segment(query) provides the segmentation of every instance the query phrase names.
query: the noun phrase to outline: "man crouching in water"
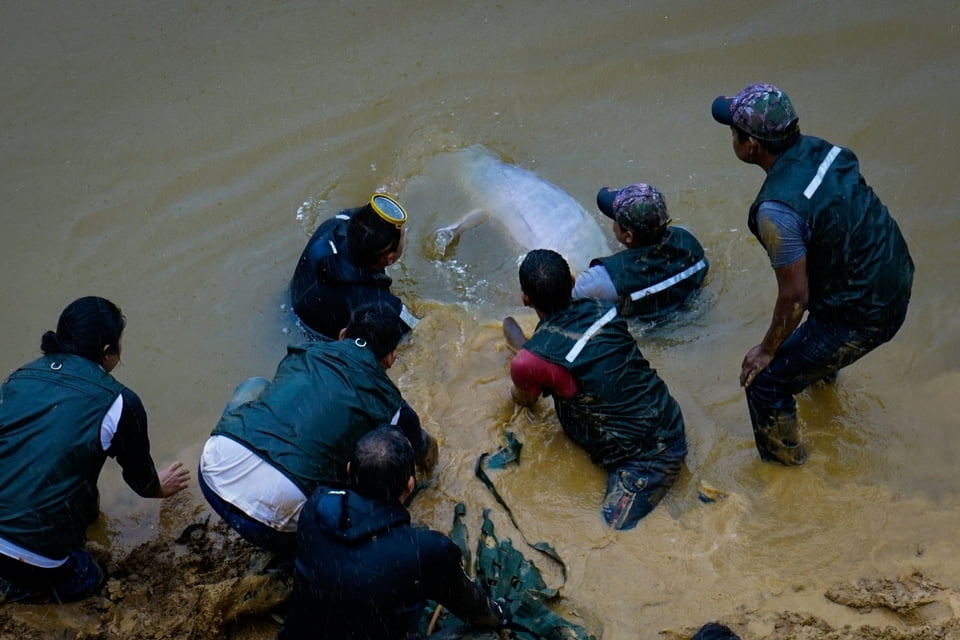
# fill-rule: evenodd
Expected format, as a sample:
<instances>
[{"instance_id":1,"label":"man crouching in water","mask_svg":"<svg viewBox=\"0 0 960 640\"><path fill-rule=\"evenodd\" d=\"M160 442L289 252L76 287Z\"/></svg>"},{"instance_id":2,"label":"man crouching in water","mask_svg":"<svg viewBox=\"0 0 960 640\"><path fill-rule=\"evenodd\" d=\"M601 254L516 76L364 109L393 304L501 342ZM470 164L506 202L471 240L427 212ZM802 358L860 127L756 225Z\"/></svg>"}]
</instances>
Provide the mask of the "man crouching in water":
<instances>
[{"instance_id":1,"label":"man crouching in water","mask_svg":"<svg viewBox=\"0 0 960 640\"><path fill-rule=\"evenodd\" d=\"M642 355L625 322L612 302L595 299L570 299L574 281L567 262L553 250L539 249L529 252L518 269L523 305L533 307L541 321L528 341L512 316L504 319L504 331L509 343L519 350L510 367L513 400L522 405L532 406L541 394L553 396L557 416L565 433L588 452L592 460L608 472L607 490L602 509L604 520L615 529L631 529L660 502L679 474L687 451L682 413L665 384Z\"/></svg>"}]
</instances>

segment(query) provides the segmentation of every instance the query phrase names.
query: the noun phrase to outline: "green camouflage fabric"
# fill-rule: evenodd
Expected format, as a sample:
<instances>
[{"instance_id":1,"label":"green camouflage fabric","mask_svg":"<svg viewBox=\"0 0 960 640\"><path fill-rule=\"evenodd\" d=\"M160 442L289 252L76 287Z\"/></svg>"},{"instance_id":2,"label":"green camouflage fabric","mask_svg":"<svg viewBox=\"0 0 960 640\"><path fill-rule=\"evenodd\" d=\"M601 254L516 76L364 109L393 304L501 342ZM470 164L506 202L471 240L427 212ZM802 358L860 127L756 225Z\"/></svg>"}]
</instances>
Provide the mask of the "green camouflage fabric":
<instances>
[{"instance_id":1,"label":"green camouflage fabric","mask_svg":"<svg viewBox=\"0 0 960 640\"><path fill-rule=\"evenodd\" d=\"M484 510L480 536L477 545L475 574L477 580L492 598L497 599L511 611L512 621L508 627L499 631L499 635L467 628L455 617L443 610L435 622L434 633L430 638L441 638L445 640L503 638L518 640L597 640L586 629L567 620L550 609L548 603L557 597L557 591L547 587L538 568L511 544L509 539L498 539L488 510ZM450 537L459 544L465 544L467 537L463 520L465 508L461 502L455 509L454 522ZM437 606L431 602L425 610L420 625L421 634L425 635ZM464 558L469 558L469 551L463 545Z\"/></svg>"},{"instance_id":2,"label":"green camouflage fabric","mask_svg":"<svg viewBox=\"0 0 960 640\"><path fill-rule=\"evenodd\" d=\"M669 223L666 204L662 194L654 187L645 183L638 183L626 186L619 191L613 202L612 209L616 221L622 227L644 235L649 235Z\"/></svg>"},{"instance_id":3,"label":"green camouflage fabric","mask_svg":"<svg viewBox=\"0 0 960 640\"><path fill-rule=\"evenodd\" d=\"M788 138L797 130L798 117L789 97L773 84L752 84L744 89L730 100L729 106L731 123L756 138L767 141L776 141Z\"/></svg>"}]
</instances>

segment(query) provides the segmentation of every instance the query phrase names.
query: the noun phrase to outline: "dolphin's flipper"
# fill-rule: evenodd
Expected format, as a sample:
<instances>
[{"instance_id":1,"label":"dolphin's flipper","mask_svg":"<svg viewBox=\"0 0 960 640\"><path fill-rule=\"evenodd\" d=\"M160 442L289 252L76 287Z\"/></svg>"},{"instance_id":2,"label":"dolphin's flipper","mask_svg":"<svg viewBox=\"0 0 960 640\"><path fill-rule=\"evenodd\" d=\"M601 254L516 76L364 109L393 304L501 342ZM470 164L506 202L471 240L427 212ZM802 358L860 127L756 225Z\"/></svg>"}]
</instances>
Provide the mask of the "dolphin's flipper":
<instances>
[{"instance_id":1,"label":"dolphin's flipper","mask_svg":"<svg viewBox=\"0 0 960 640\"><path fill-rule=\"evenodd\" d=\"M454 224L436 229L433 235L435 253L441 258L445 257L448 248L456 242L462 232L469 229L477 226L487 219L488 213L482 209L478 208L470 211L458 222Z\"/></svg>"}]
</instances>

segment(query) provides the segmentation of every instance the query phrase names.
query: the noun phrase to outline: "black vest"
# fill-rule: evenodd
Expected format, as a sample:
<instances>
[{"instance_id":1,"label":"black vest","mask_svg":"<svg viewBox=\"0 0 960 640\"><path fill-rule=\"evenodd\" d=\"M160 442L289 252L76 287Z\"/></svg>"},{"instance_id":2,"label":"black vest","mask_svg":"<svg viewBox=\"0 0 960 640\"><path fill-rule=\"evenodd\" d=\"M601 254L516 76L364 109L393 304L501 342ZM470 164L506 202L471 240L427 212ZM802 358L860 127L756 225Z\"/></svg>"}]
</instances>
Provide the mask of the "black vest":
<instances>
[{"instance_id":1,"label":"black vest","mask_svg":"<svg viewBox=\"0 0 960 640\"><path fill-rule=\"evenodd\" d=\"M96 363L76 355L56 354L43 357L16 370L0 388L0 490L0 537L52 559L58 559L84 544L86 529L99 515L97 480L107 456L101 446L100 433L103 418L124 387Z\"/></svg>"},{"instance_id":2,"label":"black vest","mask_svg":"<svg viewBox=\"0 0 960 640\"><path fill-rule=\"evenodd\" d=\"M684 435L682 415L667 387L645 360L627 326L611 303L594 299L575 299L567 309L542 319L524 348L540 358L563 367L571 373L577 386L577 394L569 399L554 396L556 412L562 427L569 437L589 453L593 461L608 470L629 459L655 456Z\"/></svg>"},{"instance_id":3,"label":"black vest","mask_svg":"<svg viewBox=\"0 0 960 640\"><path fill-rule=\"evenodd\" d=\"M793 208L810 225L812 232L807 248L807 273L809 284L809 312L819 316L858 325L879 325L900 312L910 299L914 266L903 236L887 209L860 175L857 158L852 152L815 137L801 136L800 140L776 160L750 210L748 224L754 235L763 243L757 228L756 213L761 203L767 200L779 201Z\"/></svg>"},{"instance_id":4,"label":"black vest","mask_svg":"<svg viewBox=\"0 0 960 640\"><path fill-rule=\"evenodd\" d=\"M619 295L618 308L622 315L649 321L660 319L685 305L701 286L709 266L702 247L693 235L685 229L671 226L667 228L664 237L655 245L630 248L608 257L594 259L590 265L602 264L607 271Z\"/></svg>"}]
</instances>

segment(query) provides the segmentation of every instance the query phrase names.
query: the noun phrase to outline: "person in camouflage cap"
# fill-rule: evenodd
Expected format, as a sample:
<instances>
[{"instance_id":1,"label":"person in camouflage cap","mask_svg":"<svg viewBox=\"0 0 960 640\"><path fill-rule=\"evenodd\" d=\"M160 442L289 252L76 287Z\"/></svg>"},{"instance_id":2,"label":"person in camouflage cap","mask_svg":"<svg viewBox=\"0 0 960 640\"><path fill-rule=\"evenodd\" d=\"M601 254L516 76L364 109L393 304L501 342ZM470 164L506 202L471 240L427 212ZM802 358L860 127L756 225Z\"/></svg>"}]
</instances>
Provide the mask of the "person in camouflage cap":
<instances>
[{"instance_id":1,"label":"person in camouflage cap","mask_svg":"<svg viewBox=\"0 0 960 640\"><path fill-rule=\"evenodd\" d=\"M743 162L759 166L768 174L748 213L748 227L767 252L777 280L778 293L770 324L760 344L749 350L741 363L740 384L744 387L756 443L761 458L789 465L802 465L808 457L798 428L795 395L817 380L832 380L839 371L894 337L904 321L911 293L914 268L908 247L894 218L861 176L858 160L853 152L816 137L801 134L794 106L784 92L772 84L752 84L733 97L719 96L712 104L713 119L731 128L734 154Z\"/></svg>"},{"instance_id":2,"label":"person in camouflage cap","mask_svg":"<svg viewBox=\"0 0 960 640\"><path fill-rule=\"evenodd\" d=\"M597 205L602 213L613 220L612 229L616 239L627 248L612 256L594 258L587 270L578 275L573 292L573 298L599 298L616 303L622 315L652 322L660 320L686 305L702 286L709 266L702 246L688 230L679 226L669 226L670 219L663 195L654 187L645 183L635 183L618 190L603 188L597 193Z\"/></svg>"},{"instance_id":3,"label":"person in camouflage cap","mask_svg":"<svg viewBox=\"0 0 960 640\"><path fill-rule=\"evenodd\" d=\"M768 84L752 84L732 98L718 98L714 103L712 109L714 118L719 122L737 127L751 136L764 141L775 141L786 140L799 133L799 119L788 96L775 86Z\"/></svg>"}]
</instances>

